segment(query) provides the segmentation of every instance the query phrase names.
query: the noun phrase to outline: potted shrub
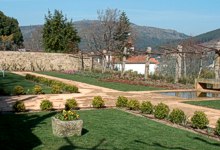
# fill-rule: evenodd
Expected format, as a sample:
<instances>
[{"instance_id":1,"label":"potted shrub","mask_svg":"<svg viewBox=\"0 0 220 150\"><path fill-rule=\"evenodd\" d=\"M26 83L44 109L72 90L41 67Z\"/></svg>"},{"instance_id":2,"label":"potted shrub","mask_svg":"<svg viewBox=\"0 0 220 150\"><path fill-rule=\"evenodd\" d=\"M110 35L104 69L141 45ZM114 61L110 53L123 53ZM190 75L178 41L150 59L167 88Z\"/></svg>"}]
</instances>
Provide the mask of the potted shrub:
<instances>
[{"instance_id":1,"label":"potted shrub","mask_svg":"<svg viewBox=\"0 0 220 150\"><path fill-rule=\"evenodd\" d=\"M76 135L79 136L81 135L83 124L83 122L80 118L79 120L79 115L74 111L68 110L70 111L63 110L62 112L58 114L53 117L52 118L52 127L53 133L55 136L62 137L67 137Z\"/></svg>"}]
</instances>

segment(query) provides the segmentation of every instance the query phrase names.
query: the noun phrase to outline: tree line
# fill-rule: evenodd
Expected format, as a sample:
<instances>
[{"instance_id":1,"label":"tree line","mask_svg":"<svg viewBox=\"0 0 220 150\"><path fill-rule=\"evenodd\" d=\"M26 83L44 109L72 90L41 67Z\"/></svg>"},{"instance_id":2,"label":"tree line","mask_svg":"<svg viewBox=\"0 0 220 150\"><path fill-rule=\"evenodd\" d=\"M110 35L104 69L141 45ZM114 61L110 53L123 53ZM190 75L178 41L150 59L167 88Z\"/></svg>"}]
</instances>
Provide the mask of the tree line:
<instances>
[{"instance_id":1,"label":"tree line","mask_svg":"<svg viewBox=\"0 0 220 150\"><path fill-rule=\"evenodd\" d=\"M106 59L111 60L105 56L115 56L118 60L122 62L122 73L125 68L125 62L127 58L133 51L133 45L132 41L135 36L135 34L132 29L131 24L125 12L121 11L117 9L106 9L97 11L98 22L94 22L93 24L88 26L86 34L82 35L86 39L87 45L87 49L102 57L102 71L104 72L107 66L112 69L113 61L107 61ZM202 68L209 65L212 58L209 59L210 53L203 53L204 49L200 47L194 47L195 43L182 43L183 49L179 52L178 48L169 48L164 51L161 57L161 64L159 69L161 73L166 76L170 76L175 75L175 82L184 77L191 75L193 79L201 74ZM42 36L42 44L46 52L50 52L71 53L75 54L79 52L79 48L78 45L81 39L74 25L72 20L68 20L66 16L63 15L62 11L54 10L54 12L48 11L47 15L45 15L45 22L43 27ZM0 12L0 48L3 50L15 50L23 47L23 39L19 25L17 20L13 18L7 16ZM166 53L168 49L172 52ZM146 64L150 64L147 61Z\"/></svg>"},{"instance_id":2,"label":"tree line","mask_svg":"<svg viewBox=\"0 0 220 150\"><path fill-rule=\"evenodd\" d=\"M17 19L4 15L4 13L0 11L0 49L5 50L17 50L15 49L23 47L23 37L21 31L19 27L19 23L18 23Z\"/></svg>"},{"instance_id":3,"label":"tree line","mask_svg":"<svg viewBox=\"0 0 220 150\"><path fill-rule=\"evenodd\" d=\"M97 11L98 16L98 20L101 21L101 24L97 26L99 33L92 32L95 25L87 30L91 30L88 41L88 47L99 52L103 50L111 51L117 49L117 53L120 53L121 49L125 46L126 41L128 38L130 31L130 25L129 20L124 12L120 12L119 10L115 9L108 9L104 10ZM63 15L62 11L54 10L54 12L48 11L48 15L45 15L45 22L43 27L42 36L42 42L45 52L52 52L77 53L79 50L78 45L81 39L79 36L77 31L74 25L72 20L68 20L66 16ZM7 16L2 12L0 12L0 45L2 50L15 50L23 47L23 37L17 20L13 18Z\"/></svg>"}]
</instances>

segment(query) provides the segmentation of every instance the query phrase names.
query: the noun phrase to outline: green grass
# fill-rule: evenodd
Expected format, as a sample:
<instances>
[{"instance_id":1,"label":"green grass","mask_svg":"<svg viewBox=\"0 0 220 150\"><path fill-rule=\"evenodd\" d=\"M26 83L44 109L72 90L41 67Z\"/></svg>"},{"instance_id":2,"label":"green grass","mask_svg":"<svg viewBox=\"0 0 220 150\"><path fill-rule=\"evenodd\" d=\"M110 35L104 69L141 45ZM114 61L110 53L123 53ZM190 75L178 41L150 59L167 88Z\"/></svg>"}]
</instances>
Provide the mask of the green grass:
<instances>
[{"instance_id":1,"label":"green grass","mask_svg":"<svg viewBox=\"0 0 220 150\"><path fill-rule=\"evenodd\" d=\"M219 109L220 111L220 100L211 100L207 101L187 101L183 103L185 103L194 105L207 107L210 108Z\"/></svg>"},{"instance_id":2,"label":"green grass","mask_svg":"<svg viewBox=\"0 0 220 150\"><path fill-rule=\"evenodd\" d=\"M84 122L82 136L76 137L60 138L53 136L51 125L51 117L56 113L52 112L48 112L17 114L10 114L0 115L0 145L1 149L22 149L65 150L72 149L87 150L106 149L110 150L127 149L135 150L144 149L157 149L165 150L163 149L192 150L204 149L211 150L217 150L220 146L220 142L213 140L201 135L178 129L158 123L142 117L138 117L118 110L111 109L107 110L93 110L79 111L80 116Z\"/></svg>"},{"instance_id":3,"label":"green grass","mask_svg":"<svg viewBox=\"0 0 220 150\"><path fill-rule=\"evenodd\" d=\"M31 81L26 80L25 77L15 74L9 72L5 72L5 77L0 76L0 86L3 90L4 88L5 94L3 95L12 95L13 93L13 88L18 85L19 85L25 88L26 95L27 94L31 94L33 93L32 90L36 84L37 83L35 83ZM43 92L47 93L51 93L51 88L43 85L41 85L41 86L43 90Z\"/></svg>"},{"instance_id":4,"label":"green grass","mask_svg":"<svg viewBox=\"0 0 220 150\"><path fill-rule=\"evenodd\" d=\"M72 80L89 84L99 86L104 87L121 91L144 91L157 90L161 90L161 88L150 87L138 85L124 84L125 83L108 82L100 81L96 78L94 78L77 74L67 74L55 72L36 72L39 73L52 76L61 78L66 79Z\"/></svg>"}]
</instances>

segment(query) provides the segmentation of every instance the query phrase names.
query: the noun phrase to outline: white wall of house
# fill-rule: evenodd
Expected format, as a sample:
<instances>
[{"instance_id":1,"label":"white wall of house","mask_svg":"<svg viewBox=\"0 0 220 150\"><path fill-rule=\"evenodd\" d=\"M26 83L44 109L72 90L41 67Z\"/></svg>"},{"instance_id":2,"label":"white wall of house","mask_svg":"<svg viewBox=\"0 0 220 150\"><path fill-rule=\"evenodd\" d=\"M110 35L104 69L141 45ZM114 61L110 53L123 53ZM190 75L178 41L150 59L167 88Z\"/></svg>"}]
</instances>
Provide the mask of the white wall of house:
<instances>
[{"instance_id":1,"label":"white wall of house","mask_svg":"<svg viewBox=\"0 0 220 150\"><path fill-rule=\"evenodd\" d=\"M145 64L125 64L125 71L131 70L136 71L140 74L144 74L145 72ZM157 66L156 64L150 64L149 69L149 74L154 74L156 70ZM116 69L121 70L121 64L115 64L115 68L118 68Z\"/></svg>"}]
</instances>

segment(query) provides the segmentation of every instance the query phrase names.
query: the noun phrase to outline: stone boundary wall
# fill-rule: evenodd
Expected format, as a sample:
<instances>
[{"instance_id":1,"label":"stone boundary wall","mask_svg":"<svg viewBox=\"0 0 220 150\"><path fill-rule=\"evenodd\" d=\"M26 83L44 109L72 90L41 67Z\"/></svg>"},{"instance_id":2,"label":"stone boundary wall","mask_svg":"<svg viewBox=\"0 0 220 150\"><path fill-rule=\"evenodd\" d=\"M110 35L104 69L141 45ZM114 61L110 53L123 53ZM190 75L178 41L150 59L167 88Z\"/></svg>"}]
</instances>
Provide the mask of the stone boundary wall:
<instances>
[{"instance_id":1,"label":"stone boundary wall","mask_svg":"<svg viewBox=\"0 0 220 150\"><path fill-rule=\"evenodd\" d=\"M82 58L77 55L70 54L56 53L33 52L28 52L10 51L0 51L0 70L19 71L52 71L73 70L77 70L81 69L82 63ZM85 56L83 58L84 68L86 69L90 69L91 67L92 61L91 57Z\"/></svg>"}]
</instances>

